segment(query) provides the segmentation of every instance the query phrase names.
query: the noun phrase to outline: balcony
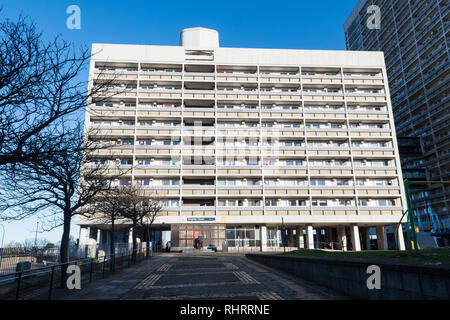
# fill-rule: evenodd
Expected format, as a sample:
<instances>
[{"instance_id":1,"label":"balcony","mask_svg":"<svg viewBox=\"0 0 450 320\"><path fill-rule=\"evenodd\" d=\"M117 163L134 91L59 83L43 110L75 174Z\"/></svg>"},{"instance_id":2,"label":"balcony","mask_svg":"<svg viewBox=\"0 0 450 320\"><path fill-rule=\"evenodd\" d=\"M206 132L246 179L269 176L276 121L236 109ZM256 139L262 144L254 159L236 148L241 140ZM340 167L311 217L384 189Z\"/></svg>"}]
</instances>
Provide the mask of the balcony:
<instances>
[{"instance_id":1,"label":"balcony","mask_svg":"<svg viewBox=\"0 0 450 320\"><path fill-rule=\"evenodd\" d=\"M155 71L141 71L139 76L141 80L147 80L174 81L181 81L182 79L182 74L181 69L179 72L175 72Z\"/></svg>"},{"instance_id":2,"label":"balcony","mask_svg":"<svg viewBox=\"0 0 450 320\"><path fill-rule=\"evenodd\" d=\"M195 81L214 82L215 80L215 75L214 73L194 72L185 72L183 76L183 78L185 82L191 81Z\"/></svg>"}]
</instances>

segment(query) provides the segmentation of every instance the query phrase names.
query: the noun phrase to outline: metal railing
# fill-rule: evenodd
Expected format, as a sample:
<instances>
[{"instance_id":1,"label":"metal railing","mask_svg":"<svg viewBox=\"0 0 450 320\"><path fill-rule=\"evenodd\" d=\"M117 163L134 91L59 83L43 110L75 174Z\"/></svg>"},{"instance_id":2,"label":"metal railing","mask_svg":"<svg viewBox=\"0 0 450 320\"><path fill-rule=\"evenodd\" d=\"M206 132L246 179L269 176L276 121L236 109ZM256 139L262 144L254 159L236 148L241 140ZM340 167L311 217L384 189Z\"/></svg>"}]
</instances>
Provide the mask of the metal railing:
<instances>
[{"instance_id":1,"label":"metal railing","mask_svg":"<svg viewBox=\"0 0 450 320\"><path fill-rule=\"evenodd\" d=\"M70 265L75 265L79 267L80 271L80 281L81 285L92 282L96 279L103 279L109 273L113 273L117 270L129 267L151 256L151 252L147 257L145 248L142 247L134 251L123 253L108 255L103 255L96 258L86 258L34 269L13 272L8 274L0 275L0 300L30 300L35 299L39 300L52 299L53 292L56 288L65 290L69 290L63 282L61 278L66 279L68 275L64 273Z\"/></svg>"}]
</instances>

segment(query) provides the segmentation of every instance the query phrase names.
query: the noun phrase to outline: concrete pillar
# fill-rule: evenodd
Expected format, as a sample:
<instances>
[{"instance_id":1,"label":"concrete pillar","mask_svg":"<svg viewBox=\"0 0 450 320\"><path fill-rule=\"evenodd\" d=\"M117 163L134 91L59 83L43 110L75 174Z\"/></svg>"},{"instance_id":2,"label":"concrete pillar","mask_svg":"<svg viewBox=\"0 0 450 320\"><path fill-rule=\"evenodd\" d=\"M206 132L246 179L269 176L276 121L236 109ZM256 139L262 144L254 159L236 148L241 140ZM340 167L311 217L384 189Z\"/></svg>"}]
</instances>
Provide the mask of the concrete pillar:
<instances>
[{"instance_id":1,"label":"concrete pillar","mask_svg":"<svg viewBox=\"0 0 450 320\"><path fill-rule=\"evenodd\" d=\"M132 226L129 230L129 232L128 243L131 244L133 243L133 229Z\"/></svg>"},{"instance_id":2,"label":"concrete pillar","mask_svg":"<svg viewBox=\"0 0 450 320\"><path fill-rule=\"evenodd\" d=\"M307 248L310 249L314 249L314 240L313 229L312 225L308 225L306 229L307 243Z\"/></svg>"},{"instance_id":3,"label":"concrete pillar","mask_svg":"<svg viewBox=\"0 0 450 320\"><path fill-rule=\"evenodd\" d=\"M304 228L302 227L298 227L297 230L297 239L298 243L297 244L299 249L304 249L305 247L303 232Z\"/></svg>"},{"instance_id":4,"label":"concrete pillar","mask_svg":"<svg viewBox=\"0 0 450 320\"><path fill-rule=\"evenodd\" d=\"M161 234L161 248L164 250L166 247L167 238L167 234L166 231L162 231Z\"/></svg>"},{"instance_id":5,"label":"concrete pillar","mask_svg":"<svg viewBox=\"0 0 450 320\"><path fill-rule=\"evenodd\" d=\"M343 251L347 251L347 238L346 233L345 226L338 226L337 229L338 238L338 242L340 246Z\"/></svg>"},{"instance_id":6,"label":"concrete pillar","mask_svg":"<svg viewBox=\"0 0 450 320\"><path fill-rule=\"evenodd\" d=\"M80 226L79 241L79 246L81 247L87 245L87 244L88 226Z\"/></svg>"},{"instance_id":7,"label":"concrete pillar","mask_svg":"<svg viewBox=\"0 0 450 320\"><path fill-rule=\"evenodd\" d=\"M262 252L267 251L267 227L265 226L260 226L260 251Z\"/></svg>"},{"instance_id":8,"label":"concrete pillar","mask_svg":"<svg viewBox=\"0 0 450 320\"><path fill-rule=\"evenodd\" d=\"M290 228L288 230L288 245L289 247L293 247L295 246L294 241L294 237L293 230L294 229Z\"/></svg>"},{"instance_id":9,"label":"concrete pillar","mask_svg":"<svg viewBox=\"0 0 450 320\"><path fill-rule=\"evenodd\" d=\"M366 227L365 230L365 236L366 250L371 250L370 235L370 227Z\"/></svg>"},{"instance_id":10,"label":"concrete pillar","mask_svg":"<svg viewBox=\"0 0 450 320\"><path fill-rule=\"evenodd\" d=\"M328 245L331 249L335 249L334 239L333 238L332 227L328 227L327 229L326 227L326 241Z\"/></svg>"},{"instance_id":11,"label":"concrete pillar","mask_svg":"<svg viewBox=\"0 0 450 320\"><path fill-rule=\"evenodd\" d=\"M361 247L359 231L359 227L356 225L352 225L350 229L351 229L351 236L353 248L354 251L361 251Z\"/></svg>"},{"instance_id":12,"label":"concrete pillar","mask_svg":"<svg viewBox=\"0 0 450 320\"><path fill-rule=\"evenodd\" d=\"M394 234L397 240L396 242L397 242L399 247L398 249L402 251L403 251L406 249L403 234L403 230L401 224L399 227L398 224L394 224L392 225ZM396 235L396 229L398 225L398 231Z\"/></svg>"},{"instance_id":13,"label":"concrete pillar","mask_svg":"<svg viewBox=\"0 0 450 320\"><path fill-rule=\"evenodd\" d=\"M386 231L386 227L384 226L376 226L377 239L378 247L379 250L387 250L388 248L387 238Z\"/></svg>"},{"instance_id":14,"label":"concrete pillar","mask_svg":"<svg viewBox=\"0 0 450 320\"><path fill-rule=\"evenodd\" d=\"M320 248L321 248L321 230L323 229L319 228L315 228L316 232L315 245L315 247Z\"/></svg>"},{"instance_id":15,"label":"concrete pillar","mask_svg":"<svg viewBox=\"0 0 450 320\"><path fill-rule=\"evenodd\" d=\"M105 230L101 230L100 228L100 236L99 243L101 246L105 246L106 244L107 238L106 240L107 234L106 236L107 231Z\"/></svg>"}]
</instances>

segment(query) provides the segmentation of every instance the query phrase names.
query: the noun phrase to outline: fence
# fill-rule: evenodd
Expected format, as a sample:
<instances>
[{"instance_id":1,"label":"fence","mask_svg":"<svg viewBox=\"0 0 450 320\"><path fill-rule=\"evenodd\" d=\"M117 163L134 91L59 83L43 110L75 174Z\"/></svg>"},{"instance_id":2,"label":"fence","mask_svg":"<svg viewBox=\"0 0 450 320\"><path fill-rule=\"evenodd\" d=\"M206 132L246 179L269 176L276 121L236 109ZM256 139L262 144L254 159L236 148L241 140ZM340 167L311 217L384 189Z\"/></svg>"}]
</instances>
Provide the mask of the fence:
<instances>
[{"instance_id":1,"label":"fence","mask_svg":"<svg viewBox=\"0 0 450 320\"><path fill-rule=\"evenodd\" d=\"M36 269L54 265L60 262L60 247L55 247L53 248L0 248L0 275L16 272L18 263L23 262L30 262L30 269ZM100 258L106 255L111 255L113 254L117 256L128 254L132 251L132 243L116 243L114 252L110 252L110 245L101 245L71 246L68 250L68 259L72 261L91 258ZM138 243L138 250L145 250L146 246L146 243Z\"/></svg>"},{"instance_id":2,"label":"fence","mask_svg":"<svg viewBox=\"0 0 450 320\"><path fill-rule=\"evenodd\" d=\"M104 278L107 274L130 266L149 257L146 254L146 250L141 246L138 250L120 254L105 255L95 258L80 259L61 264L59 263L49 266L21 271L8 274L0 275L0 300L17 300L22 299L26 300L37 299L42 300L46 299L51 300L53 295L53 291L57 288L61 288L61 277L69 265L77 265L80 269L80 279L82 287L85 283L90 283L96 279Z\"/></svg>"}]
</instances>

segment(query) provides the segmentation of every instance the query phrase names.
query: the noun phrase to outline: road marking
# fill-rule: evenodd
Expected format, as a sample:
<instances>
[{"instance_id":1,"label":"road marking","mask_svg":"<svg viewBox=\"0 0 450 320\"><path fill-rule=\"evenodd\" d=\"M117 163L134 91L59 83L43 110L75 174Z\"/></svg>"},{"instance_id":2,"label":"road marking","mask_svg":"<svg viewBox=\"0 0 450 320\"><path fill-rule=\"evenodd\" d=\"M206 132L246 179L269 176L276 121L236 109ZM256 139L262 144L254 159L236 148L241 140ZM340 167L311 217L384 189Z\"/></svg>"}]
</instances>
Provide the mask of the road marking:
<instances>
[{"instance_id":1,"label":"road marking","mask_svg":"<svg viewBox=\"0 0 450 320\"><path fill-rule=\"evenodd\" d=\"M284 299L274 292L258 292L256 295L259 300L284 300Z\"/></svg>"},{"instance_id":2,"label":"road marking","mask_svg":"<svg viewBox=\"0 0 450 320\"><path fill-rule=\"evenodd\" d=\"M232 263L224 263L225 267L228 269L236 270L239 269L237 266Z\"/></svg>"},{"instance_id":3,"label":"road marking","mask_svg":"<svg viewBox=\"0 0 450 320\"><path fill-rule=\"evenodd\" d=\"M169 269L173 266L170 264L164 264L156 270L159 272L165 272L169 271Z\"/></svg>"},{"instance_id":4,"label":"road marking","mask_svg":"<svg viewBox=\"0 0 450 320\"><path fill-rule=\"evenodd\" d=\"M162 285L158 286L152 285L153 286L145 287L144 289L165 289L176 288L197 287L216 286L218 287L223 286L234 285L238 285L242 286L244 284L240 281L238 282L226 282L206 283L193 283L174 285ZM141 289L142 289L142 288L138 288Z\"/></svg>"},{"instance_id":5,"label":"road marking","mask_svg":"<svg viewBox=\"0 0 450 320\"><path fill-rule=\"evenodd\" d=\"M162 276L162 275L157 274L153 274L149 276L135 286L134 289L148 289L154 285Z\"/></svg>"},{"instance_id":6,"label":"road marking","mask_svg":"<svg viewBox=\"0 0 450 320\"><path fill-rule=\"evenodd\" d=\"M245 292L241 293L231 293L225 294L221 293L215 294L193 295L182 295L172 296L156 295L152 295L152 300L195 300L214 299L219 300L223 299L227 299L239 297L255 297L260 300L283 300L282 298L273 292ZM133 297L129 299L134 299Z\"/></svg>"}]
</instances>

